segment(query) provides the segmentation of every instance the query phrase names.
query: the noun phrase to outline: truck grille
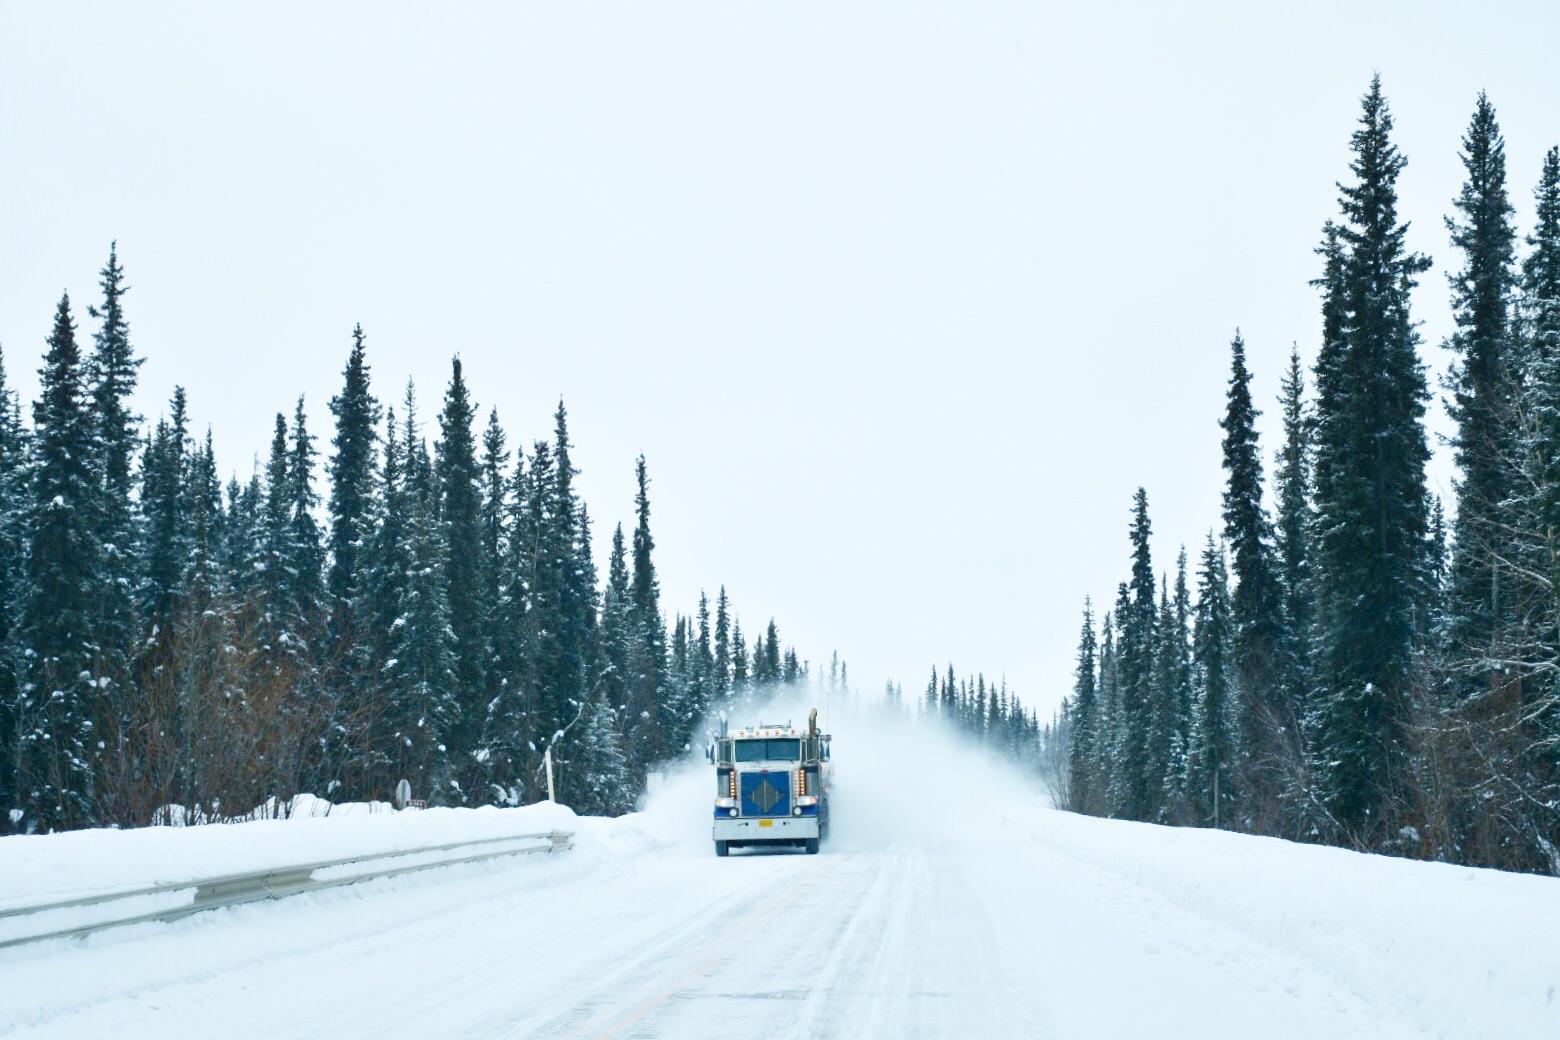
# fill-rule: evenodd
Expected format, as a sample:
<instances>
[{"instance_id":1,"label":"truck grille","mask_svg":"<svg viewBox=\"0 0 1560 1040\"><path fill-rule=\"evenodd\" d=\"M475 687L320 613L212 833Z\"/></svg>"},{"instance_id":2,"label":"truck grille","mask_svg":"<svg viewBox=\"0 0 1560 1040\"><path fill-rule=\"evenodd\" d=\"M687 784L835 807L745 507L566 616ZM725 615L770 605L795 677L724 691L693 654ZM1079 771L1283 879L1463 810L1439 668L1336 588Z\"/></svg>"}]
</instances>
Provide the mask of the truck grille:
<instances>
[{"instance_id":1,"label":"truck grille","mask_svg":"<svg viewBox=\"0 0 1560 1040\"><path fill-rule=\"evenodd\" d=\"M790 773L785 771L751 772L741 774L740 791L741 797L740 804L742 816L788 816L790 812Z\"/></svg>"}]
</instances>

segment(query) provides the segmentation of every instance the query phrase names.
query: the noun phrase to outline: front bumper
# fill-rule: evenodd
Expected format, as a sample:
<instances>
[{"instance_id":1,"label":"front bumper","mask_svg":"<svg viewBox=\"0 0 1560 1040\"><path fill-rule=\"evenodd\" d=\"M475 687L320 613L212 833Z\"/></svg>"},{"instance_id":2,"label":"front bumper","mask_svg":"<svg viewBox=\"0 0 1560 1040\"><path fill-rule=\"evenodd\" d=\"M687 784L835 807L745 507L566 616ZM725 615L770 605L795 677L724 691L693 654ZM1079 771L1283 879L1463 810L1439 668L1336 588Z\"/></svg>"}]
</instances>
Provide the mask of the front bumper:
<instances>
[{"instance_id":1,"label":"front bumper","mask_svg":"<svg viewBox=\"0 0 1560 1040\"><path fill-rule=\"evenodd\" d=\"M715 819L713 823L713 838L718 841L752 842L763 841L790 841L819 838L821 833L818 816L765 818L743 817Z\"/></svg>"}]
</instances>

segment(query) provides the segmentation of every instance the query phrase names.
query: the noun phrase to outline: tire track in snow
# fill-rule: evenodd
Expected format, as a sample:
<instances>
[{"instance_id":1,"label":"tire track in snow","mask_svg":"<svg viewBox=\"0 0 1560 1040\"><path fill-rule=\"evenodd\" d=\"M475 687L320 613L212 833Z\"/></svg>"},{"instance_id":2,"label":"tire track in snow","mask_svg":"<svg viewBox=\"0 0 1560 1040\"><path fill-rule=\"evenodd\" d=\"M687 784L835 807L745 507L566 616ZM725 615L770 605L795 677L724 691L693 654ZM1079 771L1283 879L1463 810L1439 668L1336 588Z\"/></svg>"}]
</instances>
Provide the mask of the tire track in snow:
<instances>
[{"instance_id":1,"label":"tire track in snow","mask_svg":"<svg viewBox=\"0 0 1560 1040\"><path fill-rule=\"evenodd\" d=\"M730 904L752 894L739 891L735 898L700 915L705 927L677 929L679 936L690 931L707 932L712 919L719 920L722 927L713 952L705 949L640 985L634 997L607 1001L607 1008L580 1007L587 1015L567 1036L568 1040L580 1040L588 1035L591 1040L612 1040L657 1011L684 990L692 982L726 961L745 944L754 942L752 933L743 927L764 918L784 919L785 912L821 885L839 866L828 862L804 875L797 888L777 905L757 904L741 915L727 915ZM623 1012L598 1032L599 1020L609 1016L614 1010ZM620 978L625 972L619 971L613 974Z\"/></svg>"},{"instance_id":2,"label":"tire track in snow","mask_svg":"<svg viewBox=\"0 0 1560 1040\"><path fill-rule=\"evenodd\" d=\"M903 935L902 906L904 890L904 855L886 853L864 898L858 902L826 959L819 967L812 986L787 1035L787 1040L806 1040L834 1033L824 1027L838 1024L838 1016L825 1014L836 1010L842 999L842 980L847 979L854 983L848 992L852 1002L861 1001L874 1010L882 1004L881 989L895 950L892 940ZM875 1013L848 1034L865 1039L878 1034L865 1030ZM869 965L864 977L853 977L846 969L861 962ZM891 902L891 891L897 898Z\"/></svg>"}]
</instances>

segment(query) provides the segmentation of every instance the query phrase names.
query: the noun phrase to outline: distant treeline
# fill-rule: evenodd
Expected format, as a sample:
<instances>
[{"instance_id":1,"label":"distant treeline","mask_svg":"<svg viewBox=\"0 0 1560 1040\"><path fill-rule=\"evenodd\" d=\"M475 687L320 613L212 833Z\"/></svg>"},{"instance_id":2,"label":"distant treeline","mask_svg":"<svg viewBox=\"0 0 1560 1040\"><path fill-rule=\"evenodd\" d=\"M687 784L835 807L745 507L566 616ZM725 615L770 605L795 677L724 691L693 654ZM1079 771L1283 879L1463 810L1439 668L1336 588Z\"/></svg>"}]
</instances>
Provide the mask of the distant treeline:
<instances>
[{"instance_id":1,"label":"distant treeline","mask_svg":"<svg viewBox=\"0 0 1560 1040\"><path fill-rule=\"evenodd\" d=\"M651 766L680 754L708 705L734 692L801 677L806 667L781 646L773 620L749 647L725 591L667 627L654 566L646 463L640 457L633 533L614 530L605 581L597 580L590 518L577 493L565 409L560 402L551 436L512 454L495 409L482 428L457 356L430 446L410 383L399 407L383 408L373 393L363 331L355 329L340 392L328 402L335 424L325 465L326 502L317 489L320 452L300 398L290 417L279 413L264 470L222 483L211 438L193 438L183 389L174 390L169 412L148 429L130 405L141 361L130 343L124 270L112 249L101 278L91 350L82 350L68 297L59 300L29 425L0 365L0 832L149 823L169 804L185 806L184 819L220 819L305 790L336 800L389 799L399 779L432 804L516 803L545 793L541 757L551 748L562 800L587 813L630 809Z\"/></svg>"},{"instance_id":2,"label":"distant treeline","mask_svg":"<svg viewBox=\"0 0 1560 1040\"><path fill-rule=\"evenodd\" d=\"M1430 260L1407 249L1395 185L1406 161L1391 141L1392 121L1378 78L1366 93L1338 218L1324 225L1320 249L1321 342L1309 400L1298 355L1292 353L1279 406L1284 421L1268 511L1244 346L1236 335L1224 418L1222 532L1209 534L1191 574L1184 549L1171 576L1157 574L1150 556L1148 498L1139 488L1131 510L1131 575L1098 625L1086 605L1074 689L1064 709L1070 805L1079 811L1131 819L1221 827L1455 862L1560 874L1560 332L1560 151L1550 149L1541 168L1532 233L1519 243L1507 190L1504 144L1491 103L1481 93L1460 154L1468 177L1445 224L1463 263L1449 279L1457 328L1448 343L1458 358L1444 382L1455 421L1455 512L1448 529L1440 500L1427 490L1425 411L1430 395L1409 296Z\"/></svg>"}]
</instances>

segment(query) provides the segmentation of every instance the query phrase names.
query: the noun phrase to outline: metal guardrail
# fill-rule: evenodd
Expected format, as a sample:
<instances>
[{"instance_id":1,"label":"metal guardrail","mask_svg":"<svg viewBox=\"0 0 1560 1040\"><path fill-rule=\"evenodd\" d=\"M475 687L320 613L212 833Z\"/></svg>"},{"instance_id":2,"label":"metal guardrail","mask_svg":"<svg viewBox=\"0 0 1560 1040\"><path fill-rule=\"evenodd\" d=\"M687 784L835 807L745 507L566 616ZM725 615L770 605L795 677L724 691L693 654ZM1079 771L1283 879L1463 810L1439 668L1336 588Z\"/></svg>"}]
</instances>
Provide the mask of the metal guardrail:
<instances>
[{"instance_id":1,"label":"metal guardrail","mask_svg":"<svg viewBox=\"0 0 1560 1040\"><path fill-rule=\"evenodd\" d=\"M161 884L53 902L0 909L0 948L48 939L81 936L106 928L155 921L171 921L202 911L436 868L526 853L564 851L571 847L572 832L552 831L416 847L296 865L267 868L252 872ZM100 920L66 925L59 919L73 911L114 903L123 904L118 914ZM15 936L8 925L30 918L42 929ZM191 894L187 901L180 899L172 905L147 909L147 904L175 900L182 892ZM429 856L437 858L410 863L386 864ZM333 873L340 869L360 866L368 869ZM442 852L464 854L439 857Z\"/></svg>"}]
</instances>

